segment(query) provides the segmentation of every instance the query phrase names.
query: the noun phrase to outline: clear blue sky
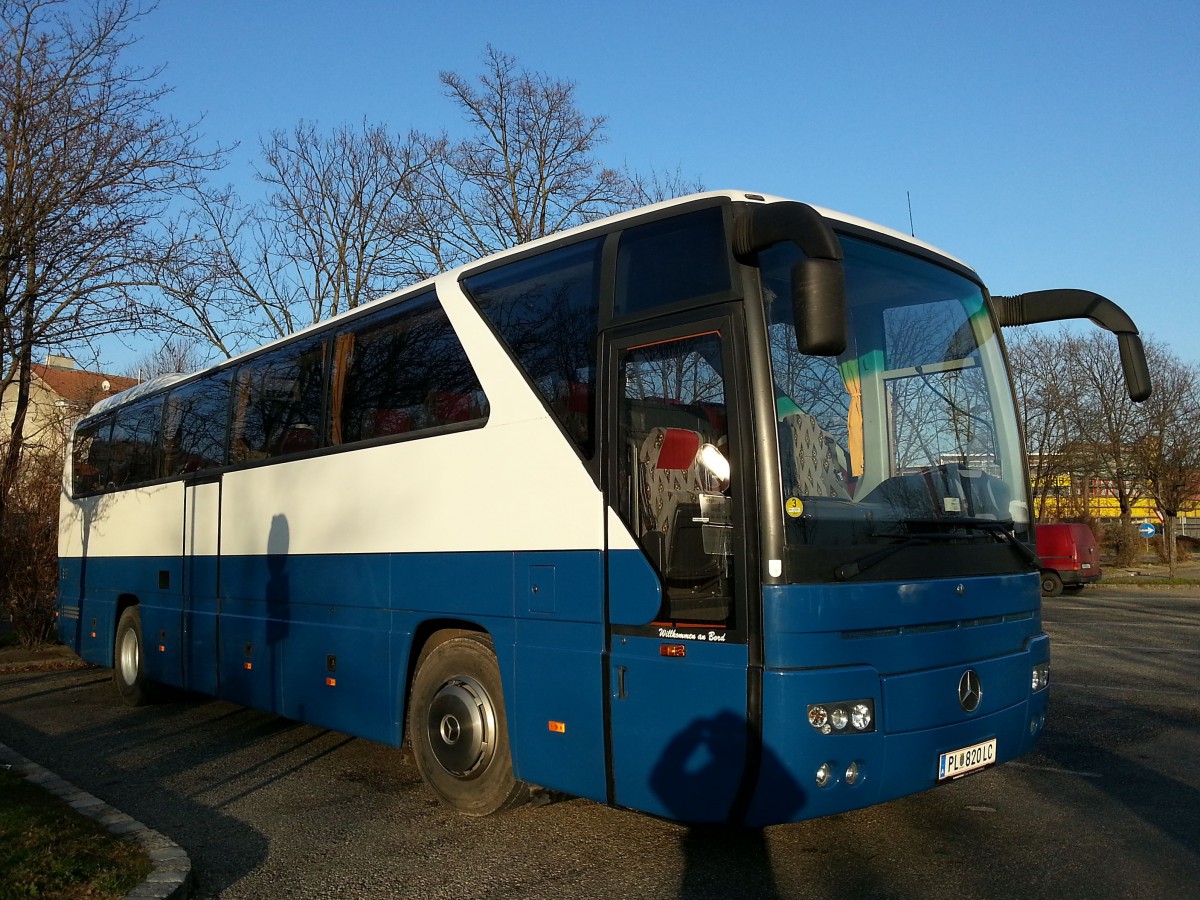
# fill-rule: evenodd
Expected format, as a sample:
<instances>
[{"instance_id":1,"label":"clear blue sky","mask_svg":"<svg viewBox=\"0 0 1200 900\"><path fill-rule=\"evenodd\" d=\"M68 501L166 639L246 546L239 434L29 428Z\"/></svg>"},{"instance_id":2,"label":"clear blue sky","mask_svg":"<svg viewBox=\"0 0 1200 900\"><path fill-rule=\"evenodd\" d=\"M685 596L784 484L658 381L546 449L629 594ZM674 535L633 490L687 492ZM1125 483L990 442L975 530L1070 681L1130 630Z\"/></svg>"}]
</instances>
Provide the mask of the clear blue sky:
<instances>
[{"instance_id":1,"label":"clear blue sky","mask_svg":"<svg viewBox=\"0 0 1200 900\"><path fill-rule=\"evenodd\" d=\"M437 80L442 69L475 76L487 43L516 56L524 67L575 82L580 109L609 119L603 160L637 170L676 168L712 188L735 188L774 193L842 210L908 232L908 193L916 235L969 262L997 294L1060 286L1089 288L1110 296L1183 359L1200 363L1200 324L1194 293L1200 274L1200 10L1197 0L1135 4L1111 0L859 2L616 2L428 0L165 0L142 22L132 63L168 65L163 79L176 88L167 109L182 120L205 116L201 131L210 142L241 143L224 177L250 191L260 134L307 119L328 126L367 119L401 130L459 130L461 123Z\"/></svg>"}]
</instances>

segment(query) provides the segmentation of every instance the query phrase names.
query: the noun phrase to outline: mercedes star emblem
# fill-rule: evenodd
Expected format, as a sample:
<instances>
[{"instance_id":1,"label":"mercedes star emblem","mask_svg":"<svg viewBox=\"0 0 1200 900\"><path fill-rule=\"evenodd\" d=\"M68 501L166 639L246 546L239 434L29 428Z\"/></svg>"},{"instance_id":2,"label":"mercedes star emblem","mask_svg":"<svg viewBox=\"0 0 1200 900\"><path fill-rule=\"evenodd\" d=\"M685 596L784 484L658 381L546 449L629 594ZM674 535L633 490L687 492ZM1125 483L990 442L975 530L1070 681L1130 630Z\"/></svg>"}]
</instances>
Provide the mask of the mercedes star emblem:
<instances>
[{"instance_id":1,"label":"mercedes star emblem","mask_svg":"<svg viewBox=\"0 0 1200 900\"><path fill-rule=\"evenodd\" d=\"M976 710L982 698L982 691L979 676L974 670L966 670L961 677L958 686L958 697L961 707L967 712L972 712Z\"/></svg>"}]
</instances>

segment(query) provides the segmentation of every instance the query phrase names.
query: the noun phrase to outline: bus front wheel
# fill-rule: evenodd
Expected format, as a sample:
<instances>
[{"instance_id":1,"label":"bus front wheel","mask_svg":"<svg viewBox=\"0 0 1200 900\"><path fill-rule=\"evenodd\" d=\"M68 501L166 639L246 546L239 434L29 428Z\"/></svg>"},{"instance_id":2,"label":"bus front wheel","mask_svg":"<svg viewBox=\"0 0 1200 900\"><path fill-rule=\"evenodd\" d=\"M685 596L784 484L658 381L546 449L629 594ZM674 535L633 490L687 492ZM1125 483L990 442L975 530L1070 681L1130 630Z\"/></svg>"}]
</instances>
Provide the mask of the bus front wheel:
<instances>
[{"instance_id":1,"label":"bus front wheel","mask_svg":"<svg viewBox=\"0 0 1200 900\"><path fill-rule=\"evenodd\" d=\"M529 798L528 787L514 777L499 668L489 636L466 632L447 638L423 652L414 677L410 701L409 728L415 761L424 781L446 805L468 816L483 816L515 807Z\"/></svg>"},{"instance_id":2,"label":"bus front wheel","mask_svg":"<svg viewBox=\"0 0 1200 900\"><path fill-rule=\"evenodd\" d=\"M145 677L143 659L144 646L139 608L131 605L122 612L117 625L114 650L113 681L121 698L130 706L139 706L148 703L152 698L152 686Z\"/></svg>"}]
</instances>

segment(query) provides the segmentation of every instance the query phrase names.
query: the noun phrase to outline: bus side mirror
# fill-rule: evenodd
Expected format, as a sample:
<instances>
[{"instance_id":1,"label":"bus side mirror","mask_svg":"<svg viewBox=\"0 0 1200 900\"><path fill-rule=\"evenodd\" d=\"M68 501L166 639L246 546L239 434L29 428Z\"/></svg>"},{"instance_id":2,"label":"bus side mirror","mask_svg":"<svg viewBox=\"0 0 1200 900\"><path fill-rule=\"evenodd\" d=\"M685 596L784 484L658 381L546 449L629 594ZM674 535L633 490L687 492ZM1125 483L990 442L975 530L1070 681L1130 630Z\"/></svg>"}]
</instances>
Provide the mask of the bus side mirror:
<instances>
[{"instance_id":1,"label":"bus side mirror","mask_svg":"<svg viewBox=\"0 0 1200 900\"><path fill-rule=\"evenodd\" d=\"M1016 295L995 295L991 297L992 310L998 324L1003 327L1025 325L1079 318L1085 318L1116 335L1128 394L1131 400L1141 403L1151 395L1152 386L1144 348L1136 326L1126 312L1110 299L1090 291L1075 289L1051 289Z\"/></svg>"},{"instance_id":2,"label":"bus side mirror","mask_svg":"<svg viewBox=\"0 0 1200 900\"><path fill-rule=\"evenodd\" d=\"M807 258L795 264L791 273L791 284L794 321L799 352L819 356L837 356L845 351L848 339L846 322L844 272L840 261L812 258Z\"/></svg>"},{"instance_id":3,"label":"bus side mirror","mask_svg":"<svg viewBox=\"0 0 1200 900\"><path fill-rule=\"evenodd\" d=\"M791 274L791 289L794 320L799 350L810 355L836 356L845 350L848 332L845 315L845 289L840 242L824 217L812 207L798 202L788 201L753 207L738 216L734 224L733 246L735 257L744 264L757 265L759 252L777 243L788 241L796 245L807 257L794 265Z\"/></svg>"},{"instance_id":4,"label":"bus side mirror","mask_svg":"<svg viewBox=\"0 0 1200 900\"><path fill-rule=\"evenodd\" d=\"M1136 402L1141 402L1149 398L1152 392L1151 379L1143 345L1139 334L1130 332L1119 332L1117 335L1120 357L1130 398Z\"/></svg>"}]
</instances>

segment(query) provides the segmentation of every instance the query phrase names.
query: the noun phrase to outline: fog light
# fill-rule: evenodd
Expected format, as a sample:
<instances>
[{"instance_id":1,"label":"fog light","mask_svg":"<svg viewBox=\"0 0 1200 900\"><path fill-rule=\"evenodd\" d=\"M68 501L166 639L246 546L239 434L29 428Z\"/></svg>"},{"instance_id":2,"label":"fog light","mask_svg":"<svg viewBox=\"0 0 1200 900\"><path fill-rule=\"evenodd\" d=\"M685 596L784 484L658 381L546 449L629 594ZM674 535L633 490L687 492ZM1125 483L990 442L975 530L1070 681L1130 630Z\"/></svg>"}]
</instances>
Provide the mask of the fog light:
<instances>
[{"instance_id":1,"label":"fog light","mask_svg":"<svg viewBox=\"0 0 1200 900\"><path fill-rule=\"evenodd\" d=\"M852 761L847 767L844 776L845 783L852 786L857 782L859 775L859 768L856 761Z\"/></svg>"},{"instance_id":2,"label":"fog light","mask_svg":"<svg viewBox=\"0 0 1200 900\"><path fill-rule=\"evenodd\" d=\"M830 763L823 763L818 769L815 776L818 787L823 788L827 787L832 782L832 769Z\"/></svg>"},{"instance_id":3,"label":"fog light","mask_svg":"<svg viewBox=\"0 0 1200 900\"><path fill-rule=\"evenodd\" d=\"M845 728L849 721L849 716L846 710L841 707L836 707L830 714L830 722L834 729L840 731Z\"/></svg>"}]
</instances>

